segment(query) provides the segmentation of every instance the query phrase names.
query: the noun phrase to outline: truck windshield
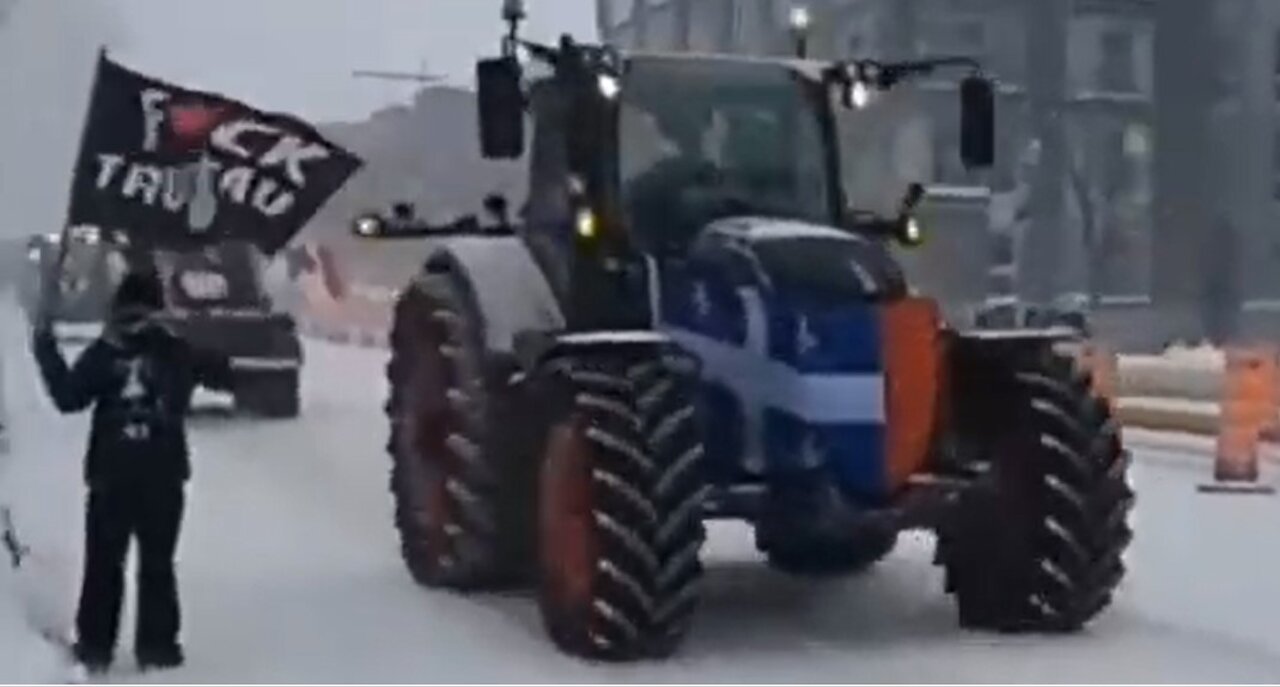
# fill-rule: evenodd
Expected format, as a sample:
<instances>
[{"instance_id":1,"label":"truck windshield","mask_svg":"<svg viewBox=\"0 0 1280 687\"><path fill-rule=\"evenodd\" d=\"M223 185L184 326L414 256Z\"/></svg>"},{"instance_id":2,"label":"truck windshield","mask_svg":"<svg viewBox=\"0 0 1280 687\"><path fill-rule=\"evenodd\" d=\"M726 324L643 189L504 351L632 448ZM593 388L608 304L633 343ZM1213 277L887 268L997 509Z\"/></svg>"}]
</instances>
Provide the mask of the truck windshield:
<instances>
[{"instance_id":1,"label":"truck windshield","mask_svg":"<svg viewBox=\"0 0 1280 687\"><path fill-rule=\"evenodd\" d=\"M623 80L620 125L620 166L624 201L634 233L649 240L686 242L709 221L735 215L764 215L826 223L832 222L832 189L827 156L828 144L814 99L822 97L822 91L788 66L770 63L719 59L633 57Z\"/></svg>"}]
</instances>

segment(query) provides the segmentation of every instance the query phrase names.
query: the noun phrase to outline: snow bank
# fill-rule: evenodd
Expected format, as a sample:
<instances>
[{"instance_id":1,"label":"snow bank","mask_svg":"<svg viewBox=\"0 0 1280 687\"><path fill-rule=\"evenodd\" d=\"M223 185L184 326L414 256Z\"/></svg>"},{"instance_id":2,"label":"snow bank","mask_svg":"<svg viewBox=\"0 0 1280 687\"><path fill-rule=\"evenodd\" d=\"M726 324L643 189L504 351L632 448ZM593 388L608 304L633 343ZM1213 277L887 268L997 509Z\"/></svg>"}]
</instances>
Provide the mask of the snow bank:
<instances>
[{"instance_id":1,"label":"snow bank","mask_svg":"<svg viewBox=\"0 0 1280 687\"><path fill-rule=\"evenodd\" d=\"M8 412L11 452L0 452L0 504L11 508L18 535L31 552L18 570L11 566L7 551L0 550L0 641L0 683L61 682L66 675L61 652L41 636L42 631L67 636L72 626L78 578L79 455L84 434L84 418L73 421L74 427L67 427L63 418L50 414L27 355L25 327L11 325L22 320L15 304L5 298L0 305L0 359L5 374L0 378L0 402ZM33 422L43 410L43 422Z\"/></svg>"},{"instance_id":2,"label":"snow bank","mask_svg":"<svg viewBox=\"0 0 1280 687\"><path fill-rule=\"evenodd\" d=\"M11 684L18 683L44 683L61 681L64 673L63 663L58 651L35 632L29 623L22 574L10 567L6 561L0 568L0 682Z\"/></svg>"}]
</instances>

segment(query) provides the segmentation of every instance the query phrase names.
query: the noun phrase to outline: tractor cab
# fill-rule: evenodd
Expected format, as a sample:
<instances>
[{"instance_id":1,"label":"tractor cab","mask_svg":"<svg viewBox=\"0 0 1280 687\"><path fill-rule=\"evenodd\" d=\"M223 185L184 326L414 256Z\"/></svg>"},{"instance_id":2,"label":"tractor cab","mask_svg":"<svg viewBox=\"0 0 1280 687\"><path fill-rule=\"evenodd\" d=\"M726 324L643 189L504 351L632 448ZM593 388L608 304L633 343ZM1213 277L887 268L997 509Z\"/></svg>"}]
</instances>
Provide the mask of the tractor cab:
<instances>
[{"instance_id":1,"label":"tractor cab","mask_svg":"<svg viewBox=\"0 0 1280 687\"><path fill-rule=\"evenodd\" d=\"M896 299L908 293L903 274L887 247L891 241L914 246L922 237L914 212L925 192L921 184L910 184L892 217L851 207L842 185L838 108L864 108L873 92L944 66L964 66L974 71L961 85L962 154L968 166L990 166L993 155L993 88L971 61L957 58L891 64L675 54L623 53L608 47L580 45L565 36L555 48L522 41L513 29L503 57L480 62L478 72L482 150L489 159L516 159L528 153L531 170L523 236L547 273L572 329L631 328L655 320L654 310L636 307L652 292L647 260L656 259L663 269L712 264L732 282L750 278L757 287L785 281L805 292L844 301ZM532 120L532 141L526 146L526 125Z\"/></svg>"}]
</instances>

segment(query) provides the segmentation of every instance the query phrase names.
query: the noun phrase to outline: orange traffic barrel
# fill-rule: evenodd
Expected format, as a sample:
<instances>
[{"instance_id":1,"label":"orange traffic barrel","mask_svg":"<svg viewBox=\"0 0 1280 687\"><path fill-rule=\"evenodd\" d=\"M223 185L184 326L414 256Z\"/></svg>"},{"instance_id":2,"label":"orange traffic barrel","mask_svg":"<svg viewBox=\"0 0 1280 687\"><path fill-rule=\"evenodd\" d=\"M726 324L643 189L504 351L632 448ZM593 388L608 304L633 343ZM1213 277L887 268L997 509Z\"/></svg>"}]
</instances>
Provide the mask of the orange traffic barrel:
<instances>
[{"instance_id":1,"label":"orange traffic barrel","mask_svg":"<svg viewBox=\"0 0 1280 687\"><path fill-rule=\"evenodd\" d=\"M1119 379L1118 361L1116 352L1107 345L1096 342L1089 342L1082 347L1079 354L1079 365L1090 374L1094 393L1113 406L1118 393Z\"/></svg>"},{"instance_id":2,"label":"orange traffic barrel","mask_svg":"<svg viewBox=\"0 0 1280 687\"><path fill-rule=\"evenodd\" d=\"M1275 488L1260 482L1260 443L1263 432L1274 421L1280 396L1277 392L1280 380L1276 356L1265 349L1240 349L1227 350L1226 371L1220 408L1220 428L1216 446L1213 484L1200 485L1200 490L1208 492L1273 493Z\"/></svg>"}]
</instances>

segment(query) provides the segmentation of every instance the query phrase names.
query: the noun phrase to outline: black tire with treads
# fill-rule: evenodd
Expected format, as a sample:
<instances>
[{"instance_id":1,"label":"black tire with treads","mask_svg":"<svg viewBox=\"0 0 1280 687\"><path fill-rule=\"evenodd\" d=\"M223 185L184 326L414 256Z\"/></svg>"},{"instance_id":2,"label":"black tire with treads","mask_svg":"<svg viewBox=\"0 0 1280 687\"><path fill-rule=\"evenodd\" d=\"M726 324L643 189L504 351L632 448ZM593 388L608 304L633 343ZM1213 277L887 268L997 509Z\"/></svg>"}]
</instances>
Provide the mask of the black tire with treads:
<instances>
[{"instance_id":1,"label":"black tire with treads","mask_svg":"<svg viewBox=\"0 0 1280 687\"><path fill-rule=\"evenodd\" d=\"M948 591L956 596L962 626L1009 632L1069 632L1079 630L1109 605L1125 571L1122 556L1133 538L1127 519L1135 496L1127 480L1128 456L1121 445L1118 426L1107 403L1093 395L1090 378L1071 360L1047 350L1015 360L1000 374L989 374L974 383L994 388L990 416L996 418L978 443L991 460L990 488L966 492L954 519L939 531L938 560L946 569Z\"/></svg>"},{"instance_id":2,"label":"black tire with treads","mask_svg":"<svg viewBox=\"0 0 1280 687\"><path fill-rule=\"evenodd\" d=\"M703 467L702 430L693 404L692 377L660 360L602 353L557 361L544 381L553 404L546 454L543 459L539 509L541 565L540 604L548 633L562 651L584 657L619 661L668 656L676 650L687 633L696 606L702 572L700 552L705 536L701 513L707 492Z\"/></svg>"},{"instance_id":3,"label":"black tire with treads","mask_svg":"<svg viewBox=\"0 0 1280 687\"><path fill-rule=\"evenodd\" d=\"M515 400L508 381L512 369L486 354L479 315L465 281L448 271L423 273L397 302L390 344L392 357L387 367L390 395L386 408L391 427L388 449L393 461L390 486L395 502L395 518L404 560L416 580L422 585L467 590L506 588L525 582L531 571L532 462L519 447L528 442L529 423L512 422Z\"/></svg>"},{"instance_id":4,"label":"black tire with treads","mask_svg":"<svg viewBox=\"0 0 1280 687\"><path fill-rule=\"evenodd\" d=\"M287 419L296 418L300 413L300 376L297 369L283 372L259 373L252 375L237 393L237 405L249 412L265 418L276 419Z\"/></svg>"}]
</instances>

